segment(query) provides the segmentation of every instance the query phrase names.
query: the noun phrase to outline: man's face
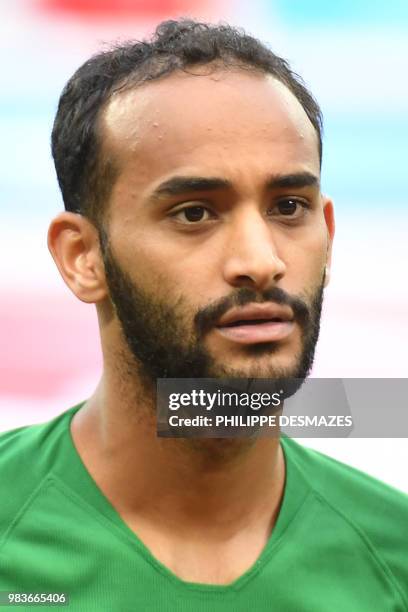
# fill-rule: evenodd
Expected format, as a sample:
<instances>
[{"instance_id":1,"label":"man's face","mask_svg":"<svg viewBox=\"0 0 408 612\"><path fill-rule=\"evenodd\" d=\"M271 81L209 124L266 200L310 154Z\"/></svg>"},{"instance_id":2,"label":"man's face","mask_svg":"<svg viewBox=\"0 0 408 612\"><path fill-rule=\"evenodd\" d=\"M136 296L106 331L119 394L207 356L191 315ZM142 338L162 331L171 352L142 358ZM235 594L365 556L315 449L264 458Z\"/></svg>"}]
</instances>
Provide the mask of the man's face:
<instances>
[{"instance_id":1,"label":"man's face","mask_svg":"<svg viewBox=\"0 0 408 612\"><path fill-rule=\"evenodd\" d=\"M311 366L318 333L326 261L330 250L331 206L320 195L317 135L299 103L283 85L272 78L240 72L217 71L212 74L178 74L114 97L103 116L104 150L120 168L108 205L108 220L102 242L108 286L121 329L117 342L122 342L122 332L133 356L150 380L161 376L184 377L305 377Z\"/></svg>"}]
</instances>

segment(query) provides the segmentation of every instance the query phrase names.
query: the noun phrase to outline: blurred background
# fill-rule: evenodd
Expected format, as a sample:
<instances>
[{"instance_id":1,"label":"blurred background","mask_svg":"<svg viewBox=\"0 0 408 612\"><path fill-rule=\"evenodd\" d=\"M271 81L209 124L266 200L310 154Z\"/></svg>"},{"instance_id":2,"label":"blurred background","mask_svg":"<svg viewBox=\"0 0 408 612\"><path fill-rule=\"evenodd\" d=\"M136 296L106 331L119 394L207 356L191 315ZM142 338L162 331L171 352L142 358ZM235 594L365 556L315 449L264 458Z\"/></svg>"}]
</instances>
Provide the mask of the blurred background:
<instances>
[{"instance_id":1,"label":"blurred background","mask_svg":"<svg viewBox=\"0 0 408 612\"><path fill-rule=\"evenodd\" d=\"M1 361L0 366L0 430L47 420L89 396L100 375L101 361L95 309L76 300L62 282L47 250L46 235L49 221L62 207L48 142L61 88L81 62L110 42L149 35L159 21L169 17L186 16L238 25L265 41L303 77L321 105L325 118L323 189L335 199L337 225L331 286L327 290L321 335L313 375L324 377L398 378L408 376L408 200L407 177L408 107L408 2L404 0L342 0L330 3L320 0L74 0L3 0L0 4L0 49L2 62L0 100L1 159L0 168L1 217L0 304ZM406 440L302 440L306 443L408 491Z\"/></svg>"}]
</instances>

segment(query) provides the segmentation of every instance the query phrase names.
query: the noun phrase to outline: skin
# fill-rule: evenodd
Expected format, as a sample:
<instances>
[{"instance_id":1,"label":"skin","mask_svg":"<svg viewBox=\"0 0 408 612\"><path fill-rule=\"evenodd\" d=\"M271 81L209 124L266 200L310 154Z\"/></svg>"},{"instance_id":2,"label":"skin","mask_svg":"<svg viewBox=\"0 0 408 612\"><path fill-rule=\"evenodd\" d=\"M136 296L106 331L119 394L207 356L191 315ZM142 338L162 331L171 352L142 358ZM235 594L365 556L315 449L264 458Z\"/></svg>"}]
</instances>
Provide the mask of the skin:
<instances>
[{"instance_id":1,"label":"skin","mask_svg":"<svg viewBox=\"0 0 408 612\"><path fill-rule=\"evenodd\" d=\"M120 169L107 206L105 225L112 254L133 283L152 295L183 305L180 314L189 334L194 315L199 309L243 286L261 292L275 286L308 302L330 265L334 223L332 202L319 191L320 172L316 132L299 103L285 87L271 77L247 72L216 70L211 73L178 74L114 96L101 117L105 154L113 157ZM52 221L49 232L49 248L66 283L80 300L97 305L104 364L103 376L95 392L73 419L72 434L75 446L92 477L123 519L155 556L182 580L218 584L230 584L253 565L267 542L277 518L284 490L285 466L278 438L261 438L251 445L237 441L210 440L192 445L185 441L157 438L151 395L138 373L109 298L97 229L83 216L65 212ZM299 325L273 352L252 353L211 329L203 340L216 365L238 369L248 375L255 370L266 375L278 368L289 370L296 365L302 338ZM152 199L152 193L164 181L179 176L218 177L230 181L231 188ZM269 177L307 172L317 178L317 184L303 187L265 189ZM288 197L301 199L309 208L298 210L291 221L279 213L278 202ZM181 209L199 205L209 208L204 220L192 228Z\"/></svg>"}]
</instances>

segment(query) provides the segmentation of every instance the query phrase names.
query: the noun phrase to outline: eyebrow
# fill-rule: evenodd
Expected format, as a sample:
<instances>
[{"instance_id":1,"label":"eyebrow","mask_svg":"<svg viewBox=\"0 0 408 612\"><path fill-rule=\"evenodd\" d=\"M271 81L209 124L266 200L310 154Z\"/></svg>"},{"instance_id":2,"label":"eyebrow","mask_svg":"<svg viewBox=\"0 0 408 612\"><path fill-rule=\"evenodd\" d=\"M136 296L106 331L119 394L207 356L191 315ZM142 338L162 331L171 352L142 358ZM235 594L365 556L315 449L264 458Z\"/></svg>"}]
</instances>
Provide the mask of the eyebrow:
<instances>
[{"instance_id":1,"label":"eyebrow","mask_svg":"<svg viewBox=\"0 0 408 612\"><path fill-rule=\"evenodd\" d=\"M189 192L213 191L218 190L232 188L232 184L227 180L219 178L205 177L192 177L176 176L162 183L152 194L153 199L158 199L164 197L182 195Z\"/></svg>"},{"instance_id":2,"label":"eyebrow","mask_svg":"<svg viewBox=\"0 0 408 612\"><path fill-rule=\"evenodd\" d=\"M228 180L216 177L182 176L175 176L159 185L151 195L151 199L161 199L167 197L183 195L187 193L215 191L229 189L233 189L233 184ZM302 172L283 175L273 175L266 181L266 190L288 188L299 188L319 185L319 178L310 172Z\"/></svg>"},{"instance_id":3,"label":"eyebrow","mask_svg":"<svg viewBox=\"0 0 408 612\"><path fill-rule=\"evenodd\" d=\"M268 180L266 185L267 189L288 188L301 188L311 186L319 186L320 182L317 176L309 172L302 172L300 173L296 173L284 175L277 175L273 176Z\"/></svg>"}]
</instances>

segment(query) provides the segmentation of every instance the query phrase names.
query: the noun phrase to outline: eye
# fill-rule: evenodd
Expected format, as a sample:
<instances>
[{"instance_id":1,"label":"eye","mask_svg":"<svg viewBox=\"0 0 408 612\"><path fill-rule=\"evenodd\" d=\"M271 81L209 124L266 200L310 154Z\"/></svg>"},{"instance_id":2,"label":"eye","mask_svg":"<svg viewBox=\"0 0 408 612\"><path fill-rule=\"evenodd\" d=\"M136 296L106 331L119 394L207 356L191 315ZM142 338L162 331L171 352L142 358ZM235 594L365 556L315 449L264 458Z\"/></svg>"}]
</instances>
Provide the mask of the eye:
<instances>
[{"instance_id":1,"label":"eye","mask_svg":"<svg viewBox=\"0 0 408 612\"><path fill-rule=\"evenodd\" d=\"M306 211L309 207L308 202L295 198L286 198L278 201L275 206L268 211L268 216L281 216L291 218L298 218L302 216Z\"/></svg>"},{"instance_id":2,"label":"eye","mask_svg":"<svg viewBox=\"0 0 408 612\"><path fill-rule=\"evenodd\" d=\"M171 216L178 221L185 224L193 224L201 222L206 221L212 218L211 214L209 210L203 206L199 205L192 206L186 207L175 212Z\"/></svg>"},{"instance_id":3,"label":"eye","mask_svg":"<svg viewBox=\"0 0 408 612\"><path fill-rule=\"evenodd\" d=\"M279 202L278 201L277 207L281 215L291 215L295 214L297 210L299 205L300 205L299 202L293 199L286 199L288 200L283 200Z\"/></svg>"}]
</instances>

